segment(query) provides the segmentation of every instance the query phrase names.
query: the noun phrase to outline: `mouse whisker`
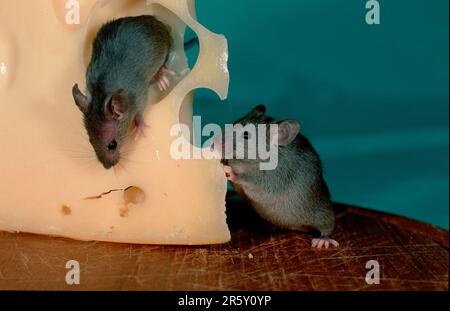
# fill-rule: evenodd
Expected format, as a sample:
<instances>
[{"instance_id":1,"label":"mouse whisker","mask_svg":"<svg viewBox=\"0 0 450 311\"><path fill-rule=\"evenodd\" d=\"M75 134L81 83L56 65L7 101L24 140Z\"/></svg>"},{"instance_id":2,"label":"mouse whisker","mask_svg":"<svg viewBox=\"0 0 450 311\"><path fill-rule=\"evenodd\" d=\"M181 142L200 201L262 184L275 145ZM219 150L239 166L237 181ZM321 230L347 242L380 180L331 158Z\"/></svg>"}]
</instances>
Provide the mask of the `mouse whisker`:
<instances>
[{"instance_id":1,"label":"mouse whisker","mask_svg":"<svg viewBox=\"0 0 450 311\"><path fill-rule=\"evenodd\" d=\"M123 160L124 164L129 164L127 165L134 164L141 164L141 162L140 162L126 158L123 158L124 162Z\"/></svg>"},{"instance_id":2,"label":"mouse whisker","mask_svg":"<svg viewBox=\"0 0 450 311\"><path fill-rule=\"evenodd\" d=\"M118 175L116 170L116 166L114 166L112 167L113 171L113 172L117 180L117 175Z\"/></svg>"},{"instance_id":3,"label":"mouse whisker","mask_svg":"<svg viewBox=\"0 0 450 311\"><path fill-rule=\"evenodd\" d=\"M92 152L87 152L71 150L62 150L63 153L71 157L76 156L80 156L92 158L95 158L95 154Z\"/></svg>"},{"instance_id":4,"label":"mouse whisker","mask_svg":"<svg viewBox=\"0 0 450 311\"><path fill-rule=\"evenodd\" d=\"M94 155L94 153L90 151L74 150L64 149L60 150L62 151L74 154L90 155Z\"/></svg>"},{"instance_id":5,"label":"mouse whisker","mask_svg":"<svg viewBox=\"0 0 450 311\"><path fill-rule=\"evenodd\" d=\"M132 176L134 175L131 173L132 172L128 170L125 165L122 164L124 163L119 162L118 165L118 167L124 171L129 175L133 175Z\"/></svg>"},{"instance_id":6,"label":"mouse whisker","mask_svg":"<svg viewBox=\"0 0 450 311\"><path fill-rule=\"evenodd\" d=\"M122 152L122 153L126 154L137 151L147 148L147 146L134 147L129 149L126 148L126 145L124 149Z\"/></svg>"},{"instance_id":7,"label":"mouse whisker","mask_svg":"<svg viewBox=\"0 0 450 311\"><path fill-rule=\"evenodd\" d=\"M95 160L95 159L94 157L90 157L86 156L87 157L79 156L72 156L69 158L76 159L91 160Z\"/></svg>"}]
</instances>

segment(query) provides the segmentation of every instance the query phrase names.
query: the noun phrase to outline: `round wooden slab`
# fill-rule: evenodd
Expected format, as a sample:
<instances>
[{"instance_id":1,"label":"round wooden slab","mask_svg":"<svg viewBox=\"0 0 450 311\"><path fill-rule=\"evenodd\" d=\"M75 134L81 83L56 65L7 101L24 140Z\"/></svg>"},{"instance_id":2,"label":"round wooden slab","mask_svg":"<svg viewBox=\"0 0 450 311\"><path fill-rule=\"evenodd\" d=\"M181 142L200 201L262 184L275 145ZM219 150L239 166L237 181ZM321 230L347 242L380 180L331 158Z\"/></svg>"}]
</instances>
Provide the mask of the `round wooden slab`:
<instances>
[{"instance_id":1,"label":"round wooden slab","mask_svg":"<svg viewBox=\"0 0 450 311\"><path fill-rule=\"evenodd\" d=\"M339 241L341 247L334 249L311 249L311 235L275 229L260 220L243 201L231 194L228 199L228 220L232 234L232 241L223 245L201 246L148 246L76 241L67 239L26 234L0 233L0 290L251 290L448 290L448 231L405 218L342 205L336 205L339 216L333 238ZM81 269L79 285L67 285L66 280L66 263L70 260L78 261ZM376 259L380 268L380 284L367 284L366 276L370 269L366 268L366 262Z\"/></svg>"}]
</instances>

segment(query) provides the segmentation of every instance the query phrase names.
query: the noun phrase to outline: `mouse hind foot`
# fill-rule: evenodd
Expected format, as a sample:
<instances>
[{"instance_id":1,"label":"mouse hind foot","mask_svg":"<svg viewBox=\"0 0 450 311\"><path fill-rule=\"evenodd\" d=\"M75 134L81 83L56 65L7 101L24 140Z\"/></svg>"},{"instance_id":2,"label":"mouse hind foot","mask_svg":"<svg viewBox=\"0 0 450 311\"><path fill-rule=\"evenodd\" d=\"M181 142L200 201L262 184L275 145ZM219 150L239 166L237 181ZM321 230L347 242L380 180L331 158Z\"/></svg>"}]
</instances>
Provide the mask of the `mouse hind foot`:
<instances>
[{"instance_id":1,"label":"mouse hind foot","mask_svg":"<svg viewBox=\"0 0 450 311\"><path fill-rule=\"evenodd\" d=\"M157 81L158 89L161 91L166 91L170 86L170 81L167 76L168 75L172 75L172 76L176 75L176 72L170 69L164 65L164 66L161 67L155 77L156 83Z\"/></svg>"},{"instance_id":2,"label":"mouse hind foot","mask_svg":"<svg viewBox=\"0 0 450 311\"><path fill-rule=\"evenodd\" d=\"M331 246L334 247L338 247L339 245L339 244L336 240L332 239L327 236L321 236L320 238L316 238L312 239L311 245L313 248L317 248L319 249L323 248L323 247L327 249Z\"/></svg>"}]
</instances>

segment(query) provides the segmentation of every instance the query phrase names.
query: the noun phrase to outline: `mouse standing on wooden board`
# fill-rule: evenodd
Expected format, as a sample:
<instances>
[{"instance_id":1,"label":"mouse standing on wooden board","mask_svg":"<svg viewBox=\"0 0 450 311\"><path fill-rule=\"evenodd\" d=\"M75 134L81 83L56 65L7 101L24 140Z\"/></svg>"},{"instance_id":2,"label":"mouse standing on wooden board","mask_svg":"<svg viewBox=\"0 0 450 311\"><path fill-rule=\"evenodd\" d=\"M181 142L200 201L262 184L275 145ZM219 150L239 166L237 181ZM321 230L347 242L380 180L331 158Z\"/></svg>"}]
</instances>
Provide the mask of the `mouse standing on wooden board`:
<instances>
[{"instance_id":1,"label":"mouse standing on wooden board","mask_svg":"<svg viewBox=\"0 0 450 311\"><path fill-rule=\"evenodd\" d=\"M253 143L259 147L259 130L267 131L261 137L265 138L266 142L278 146L278 163L274 170L261 170L261 158L250 159L246 156L242 159L237 159L236 154L237 149L245 145L236 144L235 133L230 134L226 133L222 139L222 144L219 149L228 149L227 145L233 146L230 157L229 151L222 152L225 173L235 189L246 198L258 214L264 219L282 228L304 231L311 228L320 231L321 236L312 240L312 247L323 248L321 247L339 246L338 242L328 237L333 231L335 223L335 215L328 187L322 176L322 166L319 156L306 137L300 134L300 124L293 120L278 121L265 115L266 107L261 105L254 108L249 114L238 120L234 124L244 126L241 139L247 142L247 147ZM271 132L268 125L259 129L257 124L278 124L278 130ZM246 125L255 125L256 135L246 130Z\"/></svg>"},{"instance_id":2,"label":"mouse standing on wooden board","mask_svg":"<svg viewBox=\"0 0 450 311\"><path fill-rule=\"evenodd\" d=\"M84 115L84 124L90 140L98 159L107 170L120 162L120 150L133 127L142 135L146 126L143 119L143 114L147 104L149 86L155 79L160 90L166 90L169 86L169 81L165 74L176 74L165 66L172 45L172 41L168 26L148 14L141 16L120 18L107 23L101 27L94 40L91 60L87 69L86 78L87 94L85 95L80 91L76 83L73 87L72 92L76 104Z\"/></svg>"}]
</instances>

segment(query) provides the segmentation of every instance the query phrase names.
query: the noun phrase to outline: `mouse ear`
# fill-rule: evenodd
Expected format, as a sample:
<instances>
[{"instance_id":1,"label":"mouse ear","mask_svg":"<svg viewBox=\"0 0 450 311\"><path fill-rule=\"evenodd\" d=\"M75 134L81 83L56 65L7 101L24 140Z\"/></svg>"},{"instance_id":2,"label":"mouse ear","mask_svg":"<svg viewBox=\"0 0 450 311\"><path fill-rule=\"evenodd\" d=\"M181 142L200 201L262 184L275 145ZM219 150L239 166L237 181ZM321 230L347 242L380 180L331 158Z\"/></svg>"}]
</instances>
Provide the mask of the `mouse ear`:
<instances>
[{"instance_id":1,"label":"mouse ear","mask_svg":"<svg viewBox=\"0 0 450 311\"><path fill-rule=\"evenodd\" d=\"M278 123L278 130L275 134L275 135L271 137L271 140L272 144L283 146L283 145L287 145L293 141L297 136L300 130L300 123L294 120L285 120L287 121L282 121Z\"/></svg>"},{"instance_id":2,"label":"mouse ear","mask_svg":"<svg viewBox=\"0 0 450 311\"><path fill-rule=\"evenodd\" d=\"M252 115L259 116L264 115L266 111L266 107L263 105L259 105L255 107L254 107L250 113Z\"/></svg>"},{"instance_id":3,"label":"mouse ear","mask_svg":"<svg viewBox=\"0 0 450 311\"><path fill-rule=\"evenodd\" d=\"M74 97L75 102L78 107L83 113L87 113L89 108L90 103L88 97L83 94L82 93L79 89L78 84L75 84L72 89L73 99Z\"/></svg>"},{"instance_id":4,"label":"mouse ear","mask_svg":"<svg viewBox=\"0 0 450 311\"><path fill-rule=\"evenodd\" d=\"M104 112L106 119L111 120L121 120L124 116L128 109L128 99L124 91L120 89L106 98Z\"/></svg>"}]
</instances>

